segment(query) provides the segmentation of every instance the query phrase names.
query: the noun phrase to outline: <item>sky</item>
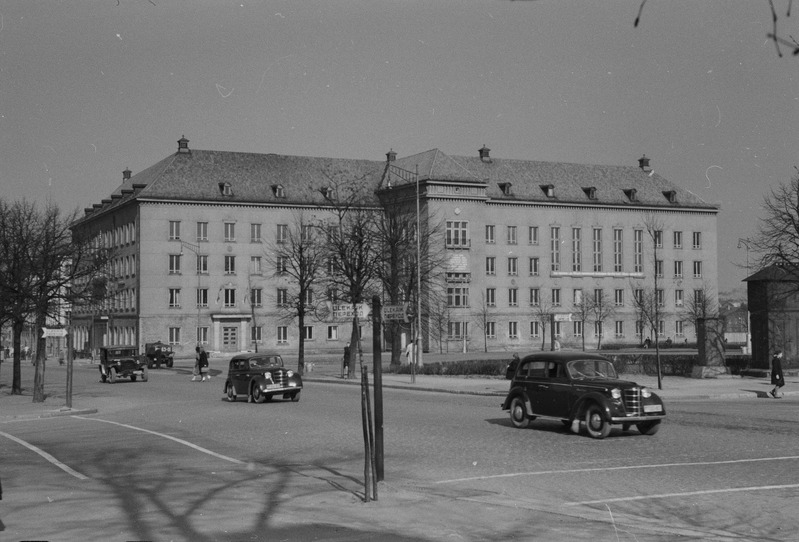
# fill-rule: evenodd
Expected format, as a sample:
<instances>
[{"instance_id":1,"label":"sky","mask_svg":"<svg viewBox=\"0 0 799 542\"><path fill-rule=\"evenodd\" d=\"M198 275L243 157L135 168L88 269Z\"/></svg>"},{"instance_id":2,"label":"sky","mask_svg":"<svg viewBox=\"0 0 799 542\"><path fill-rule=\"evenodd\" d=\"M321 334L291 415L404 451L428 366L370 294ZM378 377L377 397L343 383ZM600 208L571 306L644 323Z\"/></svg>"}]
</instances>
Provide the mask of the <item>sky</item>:
<instances>
[{"instance_id":1,"label":"sky","mask_svg":"<svg viewBox=\"0 0 799 542\"><path fill-rule=\"evenodd\" d=\"M474 155L485 144L493 157L606 165L635 165L644 153L657 173L721 208L718 220L719 292L743 291L748 251L738 240L753 237L768 190L792 179L799 164L799 57L779 56L766 36L771 30L771 12L765 0L675 0L646 2L639 27L633 27L640 0L573 1L569 0L367 0L237 1L179 0L0 0L0 198L58 204L64 211L80 210L108 197L121 182L124 168L136 173L175 152L182 135L197 149L382 160L390 149L404 156L436 148L449 155ZM781 35L796 34L797 18L784 18L787 3L777 0Z\"/></svg>"}]
</instances>

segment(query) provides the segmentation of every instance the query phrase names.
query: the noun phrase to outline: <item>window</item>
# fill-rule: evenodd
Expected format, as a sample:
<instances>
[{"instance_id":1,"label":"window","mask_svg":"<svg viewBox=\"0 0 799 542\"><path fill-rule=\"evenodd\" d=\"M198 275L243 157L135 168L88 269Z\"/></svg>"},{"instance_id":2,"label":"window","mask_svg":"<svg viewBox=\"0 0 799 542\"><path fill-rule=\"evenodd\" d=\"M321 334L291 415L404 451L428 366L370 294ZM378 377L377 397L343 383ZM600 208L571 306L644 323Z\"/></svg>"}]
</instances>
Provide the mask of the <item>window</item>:
<instances>
[{"instance_id":1,"label":"window","mask_svg":"<svg viewBox=\"0 0 799 542\"><path fill-rule=\"evenodd\" d=\"M599 338L604 337L603 330L603 322L601 321L595 321L594 324L594 336Z\"/></svg>"},{"instance_id":2,"label":"window","mask_svg":"<svg viewBox=\"0 0 799 542\"><path fill-rule=\"evenodd\" d=\"M272 187L274 196L277 198L285 198L285 191L283 185L277 184L279 185L273 185Z\"/></svg>"},{"instance_id":3,"label":"window","mask_svg":"<svg viewBox=\"0 0 799 542\"><path fill-rule=\"evenodd\" d=\"M574 306L578 306L582 304L583 294L582 296L583 292L582 289L574 289L573 292L573 304Z\"/></svg>"},{"instance_id":4,"label":"window","mask_svg":"<svg viewBox=\"0 0 799 542\"><path fill-rule=\"evenodd\" d=\"M197 222L196 239L198 241L208 241L208 222Z\"/></svg>"},{"instance_id":5,"label":"window","mask_svg":"<svg viewBox=\"0 0 799 542\"><path fill-rule=\"evenodd\" d=\"M538 226L528 226L528 241L530 245L538 245L539 241L538 240Z\"/></svg>"},{"instance_id":6,"label":"window","mask_svg":"<svg viewBox=\"0 0 799 542\"><path fill-rule=\"evenodd\" d=\"M224 271L226 275L235 274L235 256L225 255L224 258Z\"/></svg>"},{"instance_id":7,"label":"window","mask_svg":"<svg viewBox=\"0 0 799 542\"><path fill-rule=\"evenodd\" d=\"M600 307L602 306L605 300L603 290L601 289L594 289L594 293L593 300L594 304Z\"/></svg>"},{"instance_id":8,"label":"window","mask_svg":"<svg viewBox=\"0 0 799 542\"><path fill-rule=\"evenodd\" d=\"M451 287L447 289L447 298L449 307L468 307L468 299L469 289L462 287Z\"/></svg>"},{"instance_id":9,"label":"window","mask_svg":"<svg viewBox=\"0 0 799 542\"><path fill-rule=\"evenodd\" d=\"M683 276L683 262L679 260L675 260L674 263L674 278L682 278Z\"/></svg>"},{"instance_id":10,"label":"window","mask_svg":"<svg viewBox=\"0 0 799 542\"><path fill-rule=\"evenodd\" d=\"M675 323L675 336L678 337L684 337L684 322L678 319Z\"/></svg>"},{"instance_id":11,"label":"window","mask_svg":"<svg viewBox=\"0 0 799 542\"><path fill-rule=\"evenodd\" d=\"M572 271L577 272L582 271L581 250L581 228L572 228Z\"/></svg>"},{"instance_id":12,"label":"window","mask_svg":"<svg viewBox=\"0 0 799 542\"><path fill-rule=\"evenodd\" d=\"M655 263L655 275L660 278L664 277L663 276L663 270L664 264L663 260L656 260Z\"/></svg>"},{"instance_id":13,"label":"window","mask_svg":"<svg viewBox=\"0 0 799 542\"><path fill-rule=\"evenodd\" d=\"M279 244L283 244L288 242L288 225L282 224L276 224L276 242Z\"/></svg>"},{"instance_id":14,"label":"window","mask_svg":"<svg viewBox=\"0 0 799 542\"><path fill-rule=\"evenodd\" d=\"M236 306L236 292L234 288L224 288L224 307L229 308Z\"/></svg>"},{"instance_id":15,"label":"window","mask_svg":"<svg viewBox=\"0 0 799 542\"><path fill-rule=\"evenodd\" d=\"M224 242L235 242L235 223L229 222L224 222Z\"/></svg>"},{"instance_id":16,"label":"window","mask_svg":"<svg viewBox=\"0 0 799 542\"><path fill-rule=\"evenodd\" d=\"M614 263L614 272L623 272L623 230L616 228L613 231L613 241Z\"/></svg>"},{"instance_id":17,"label":"window","mask_svg":"<svg viewBox=\"0 0 799 542\"><path fill-rule=\"evenodd\" d=\"M259 256L251 256L250 267L250 273L254 275L262 275L262 258Z\"/></svg>"},{"instance_id":18,"label":"window","mask_svg":"<svg viewBox=\"0 0 799 542\"><path fill-rule=\"evenodd\" d=\"M624 290L622 289L615 289L614 292L614 305L618 307L623 306L624 306Z\"/></svg>"},{"instance_id":19,"label":"window","mask_svg":"<svg viewBox=\"0 0 799 542\"><path fill-rule=\"evenodd\" d=\"M179 345L181 342L180 335L180 327L169 327L168 332L168 340L170 345Z\"/></svg>"},{"instance_id":20,"label":"window","mask_svg":"<svg viewBox=\"0 0 799 542\"><path fill-rule=\"evenodd\" d=\"M676 249L681 249L682 247L682 231L674 231L673 234L673 247Z\"/></svg>"},{"instance_id":21,"label":"window","mask_svg":"<svg viewBox=\"0 0 799 542\"><path fill-rule=\"evenodd\" d=\"M491 321L490 322L486 322L486 330L485 328L487 338L496 338L496 329L495 322Z\"/></svg>"},{"instance_id":22,"label":"window","mask_svg":"<svg viewBox=\"0 0 799 542\"><path fill-rule=\"evenodd\" d=\"M624 322L619 320L618 320L616 321L615 322L615 338L623 338L624 336Z\"/></svg>"},{"instance_id":23,"label":"window","mask_svg":"<svg viewBox=\"0 0 799 542\"><path fill-rule=\"evenodd\" d=\"M576 337L582 337L583 335L583 322L578 320L573 322L573 336Z\"/></svg>"},{"instance_id":24,"label":"window","mask_svg":"<svg viewBox=\"0 0 799 542\"><path fill-rule=\"evenodd\" d=\"M513 245L517 244L517 227L515 226L508 226L507 229L507 244L511 244Z\"/></svg>"},{"instance_id":25,"label":"window","mask_svg":"<svg viewBox=\"0 0 799 542\"><path fill-rule=\"evenodd\" d=\"M675 306L679 307L683 307L683 303L684 295L683 290L679 289L678 289L676 290L675 291Z\"/></svg>"},{"instance_id":26,"label":"window","mask_svg":"<svg viewBox=\"0 0 799 542\"><path fill-rule=\"evenodd\" d=\"M309 341L313 340L313 326L311 326L305 325L307 326L303 326L303 339L307 341Z\"/></svg>"},{"instance_id":27,"label":"window","mask_svg":"<svg viewBox=\"0 0 799 542\"><path fill-rule=\"evenodd\" d=\"M540 292L539 288L530 288L529 293L529 302L531 306L540 306Z\"/></svg>"},{"instance_id":28,"label":"window","mask_svg":"<svg viewBox=\"0 0 799 542\"><path fill-rule=\"evenodd\" d=\"M518 258L514 257L508 257L508 276L518 276Z\"/></svg>"},{"instance_id":29,"label":"window","mask_svg":"<svg viewBox=\"0 0 799 542\"><path fill-rule=\"evenodd\" d=\"M512 339L518 339L518 322L514 321L510 321L509 323L508 321L508 328L509 338Z\"/></svg>"},{"instance_id":30,"label":"window","mask_svg":"<svg viewBox=\"0 0 799 542\"><path fill-rule=\"evenodd\" d=\"M198 253L196 260L196 270L198 274L208 274L208 255L199 255Z\"/></svg>"},{"instance_id":31,"label":"window","mask_svg":"<svg viewBox=\"0 0 799 542\"><path fill-rule=\"evenodd\" d=\"M663 320L659 320L658 323L658 330L657 334L659 337L665 335L665 321Z\"/></svg>"},{"instance_id":32,"label":"window","mask_svg":"<svg viewBox=\"0 0 799 542\"><path fill-rule=\"evenodd\" d=\"M701 232L693 232L693 249L701 249L702 247L702 237Z\"/></svg>"},{"instance_id":33,"label":"window","mask_svg":"<svg viewBox=\"0 0 799 542\"><path fill-rule=\"evenodd\" d=\"M181 221L169 221L169 240L180 240L180 227Z\"/></svg>"},{"instance_id":34,"label":"window","mask_svg":"<svg viewBox=\"0 0 799 542\"><path fill-rule=\"evenodd\" d=\"M593 256L593 272L602 272L603 269L602 264L602 228L593 228L592 236Z\"/></svg>"},{"instance_id":35,"label":"window","mask_svg":"<svg viewBox=\"0 0 799 542\"><path fill-rule=\"evenodd\" d=\"M288 290L284 288L277 288L276 299L278 307L284 307L289 304L288 297Z\"/></svg>"},{"instance_id":36,"label":"window","mask_svg":"<svg viewBox=\"0 0 799 542\"><path fill-rule=\"evenodd\" d=\"M313 226L309 225L301 225L301 241L306 244L307 244L313 241Z\"/></svg>"},{"instance_id":37,"label":"window","mask_svg":"<svg viewBox=\"0 0 799 542\"><path fill-rule=\"evenodd\" d=\"M459 339L468 338L468 322L453 321L448 323L448 339Z\"/></svg>"},{"instance_id":38,"label":"window","mask_svg":"<svg viewBox=\"0 0 799 542\"><path fill-rule=\"evenodd\" d=\"M694 290L694 307L697 308L701 308L704 303L704 291L700 289L696 289L698 290Z\"/></svg>"},{"instance_id":39,"label":"window","mask_svg":"<svg viewBox=\"0 0 799 542\"><path fill-rule=\"evenodd\" d=\"M539 321L531 321L530 324L530 334L532 338L540 338L541 330L540 332L541 328Z\"/></svg>"},{"instance_id":40,"label":"window","mask_svg":"<svg viewBox=\"0 0 799 542\"><path fill-rule=\"evenodd\" d=\"M250 333L251 343L260 343L262 340L262 326L250 326Z\"/></svg>"},{"instance_id":41,"label":"window","mask_svg":"<svg viewBox=\"0 0 799 542\"><path fill-rule=\"evenodd\" d=\"M232 186L230 182L227 182L223 183L218 183L219 189L221 194L225 196L233 196Z\"/></svg>"},{"instance_id":42,"label":"window","mask_svg":"<svg viewBox=\"0 0 799 542\"><path fill-rule=\"evenodd\" d=\"M198 288L196 291L196 304L199 309L199 307L208 308L208 288Z\"/></svg>"},{"instance_id":43,"label":"window","mask_svg":"<svg viewBox=\"0 0 799 542\"><path fill-rule=\"evenodd\" d=\"M644 290L642 289L635 289L634 292L634 297L635 301L639 306L643 304L644 298Z\"/></svg>"},{"instance_id":44,"label":"window","mask_svg":"<svg viewBox=\"0 0 799 542\"><path fill-rule=\"evenodd\" d=\"M531 257L529 260L529 276L537 276L540 274L539 269L539 258L535 257Z\"/></svg>"},{"instance_id":45,"label":"window","mask_svg":"<svg viewBox=\"0 0 799 542\"><path fill-rule=\"evenodd\" d=\"M464 248L469 246L468 233L468 222L464 221L446 221L446 246L449 248Z\"/></svg>"},{"instance_id":46,"label":"window","mask_svg":"<svg viewBox=\"0 0 799 542\"><path fill-rule=\"evenodd\" d=\"M634 230L634 237L633 241L634 247L634 267L633 271L636 273L643 273L643 230Z\"/></svg>"},{"instance_id":47,"label":"window","mask_svg":"<svg viewBox=\"0 0 799 542\"><path fill-rule=\"evenodd\" d=\"M197 330L196 337L196 342L199 344L208 344L208 338L209 326L200 326L195 329Z\"/></svg>"},{"instance_id":48,"label":"window","mask_svg":"<svg viewBox=\"0 0 799 542\"><path fill-rule=\"evenodd\" d=\"M327 289L326 296L328 301L334 304L338 304L338 291L335 287L331 287Z\"/></svg>"},{"instance_id":49,"label":"window","mask_svg":"<svg viewBox=\"0 0 799 542\"><path fill-rule=\"evenodd\" d=\"M302 298L303 303L306 307L310 307L312 306L314 301L313 291L311 288L307 288L309 289L304 290Z\"/></svg>"},{"instance_id":50,"label":"window","mask_svg":"<svg viewBox=\"0 0 799 542\"><path fill-rule=\"evenodd\" d=\"M495 263L495 257L487 257L486 260L486 275L488 275L492 276L496 274Z\"/></svg>"},{"instance_id":51,"label":"window","mask_svg":"<svg viewBox=\"0 0 799 542\"><path fill-rule=\"evenodd\" d=\"M251 238L251 243L262 243L261 230L261 224L257 223L250 224L251 228L250 236Z\"/></svg>"},{"instance_id":52,"label":"window","mask_svg":"<svg viewBox=\"0 0 799 542\"><path fill-rule=\"evenodd\" d=\"M693 274L694 278L702 278L703 273L702 272L702 261L694 261L693 264Z\"/></svg>"},{"instance_id":53,"label":"window","mask_svg":"<svg viewBox=\"0 0 799 542\"><path fill-rule=\"evenodd\" d=\"M262 288L252 288L250 291L250 302L251 306L256 307L262 307Z\"/></svg>"},{"instance_id":54,"label":"window","mask_svg":"<svg viewBox=\"0 0 799 542\"><path fill-rule=\"evenodd\" d=\"M560 228L555 226L550 228L551 242L550 248L551 256L551 271L560 271Z\"/></svg>"},{"instance_id":55,"label":"window","mask_svg":"<svg viewBox=\"0 0 799 542\"><path fill-rule=\"evenodd\" d=\"M276 259L276 273L280 275L286 274L288 269L289 260L288 256L278 256Z\"/></svg>"},{"instance_id":56,"label":"window","mask_svg":"<svg viewBox=\"0 0 799 542\"><path fill-rule=\"evenodd\" d=\"M487 244L494 244L495 242L495 226L493 225L486 225L485 229L486 237L485 235L485 240Z\"/></svg>"},{"instance_id":57,"label":"window","mask_svg":"<svg viewBox=\"0 0 799 542\"><path fill-rule=\"evenodd\" d=\"M654 230L653 233L653 239L655 247L656 248L662 248L663 246L663 231L661 230Z\"/></svg>"},{"instance_id":58,"label":"window","mask_svg":"<svg viewBox=\"0 0 799 542\"><path fill-rule=\"evenodd\" d=\"M496 301L495 296L496 292L495 288L487 288L486 291L486 306L491 307L497 306L496 305Z\"/></svg>"},{"instance_id":59,"label":"window","mask_svg":"<svg viewBox=\"0 0 799 542\"><path fill-rule=\"evenodd\" d=\"M181 255L171 254L169 257L169 274L180 274L181 270Z\"/></svg>"},{"instance_id":60,"label":"window","mask_svg":"<svg viewBox=\"0 0 799 542\"><path fill-rule=\"evenodd\" d=\"M635 323L635 333L637 338L641 338L643 336L644 330L644 321L642 320L637 320Z\"/></svg>"},{"instance_id":61,"label":"window","mask_svg":"<svg viewBox=\"0 0 799 542\"><path fill-rule=\"evenodd\" d=\"M561 302L560 289L552 289L552 305L555 306L560 306Z\"/></svg>"},{"instance_id":62,"label":"window","mask_svg":"<svg viewBox=\"0 0 799 542\"><path fill-rule=\"evenodd\" d=\"M289 341L287 339L288 331L287 326L277 326L277 344L285 344Z\"/></svg>"},{"instance_id":63,"label":"window","mask_svg":"<svg viewBox=\"0 0 799 542\"><path fill-rule=\"evenodd\" d=\"M338 326L333 325L329 325L327 328L327 339L330 340L338 340Z\"/></svg>"},{"instance_id":64,"label":"window","mask_svg":"<svg viewBox=\"0 0 799 542\"><path fill-rule=\"evenodd\" d=\"M655 292L655 299L657 306L661 307L664 306L664 290L662 289L657 289Z\"/></svg>"},{"instance_id":65,"label":"window","mask_svg":"<svg viewBox=\"0 0 799 542\"><path fill-rule=\"evenodd\" d=\"M516 288L509 288L508 293L508 303L510 307L514 307L518 306L518 289Z\"/></svg>"},{"instance_id":66,"label":"window","mask_svg":"<svg viewBox=\"0 0 799 542\"><path fill-rule=\"evenodd\" d=\"M181 304L180 303L180 288L169 288L169 308L180 308Z\"/></svg>"}]
</instances>

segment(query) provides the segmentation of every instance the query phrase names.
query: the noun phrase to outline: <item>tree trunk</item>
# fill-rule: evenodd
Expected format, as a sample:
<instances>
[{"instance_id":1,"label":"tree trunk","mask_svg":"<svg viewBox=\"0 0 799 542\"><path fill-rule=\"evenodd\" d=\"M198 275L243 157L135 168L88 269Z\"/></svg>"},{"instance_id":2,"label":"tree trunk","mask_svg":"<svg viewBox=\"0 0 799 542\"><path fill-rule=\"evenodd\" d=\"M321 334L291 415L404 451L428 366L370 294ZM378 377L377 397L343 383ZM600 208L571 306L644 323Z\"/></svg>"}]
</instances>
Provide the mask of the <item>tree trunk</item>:
<instances>
[{"instance_id":1,"label":"tree trunk","mask_svg":"<svg viewBox=\"0 0 799 542\"><path fill-rule=\"evenodd\" d=\"M355 312L353 319L349 352L349 359L347 360L348 368L348 378L354 378L356 355L356 347L359 353L361 350L358 326L357 305L354 304Z\"/></svg>"},{"instance_id":2,"label":"tree trunk","mask_svg":"<svg viewBox=\"0 0 799 542\"><path fill-rule=\"evenodd\" d=\"M298 322L299 330L300 334L298 344L298 366L297 368L298 372L301 376L304 375L304 342L305 344L304 335L304 324L305 318L303 313L298 314Z\"/></svg>"},{"instance_id":3,"label":"tree trunk","mask_svg":"<svg viewBox=\"0 0 799 542\"><path fill-rule=\"evenodd\" d=\"M12 395L22 395L21 382L21 337L24 327L24 320L15 320L12 325L13 331L13 368L12 391Z\"/></svg>"},{"instance_id":4,"label":"tree trunk","mask_svg":"<svg viewBox=\"0 0 799 542\"><path fill-rule=\"evenodd\" d=\"M36 323L35 332L37 337L36 344L36 354L33 399L34 404L44 402L45 399L44 384L46 353L46 337L39 337L40 331L45 326L45 319L43 314L36 317Z\"/></svg>"}]
</instances>

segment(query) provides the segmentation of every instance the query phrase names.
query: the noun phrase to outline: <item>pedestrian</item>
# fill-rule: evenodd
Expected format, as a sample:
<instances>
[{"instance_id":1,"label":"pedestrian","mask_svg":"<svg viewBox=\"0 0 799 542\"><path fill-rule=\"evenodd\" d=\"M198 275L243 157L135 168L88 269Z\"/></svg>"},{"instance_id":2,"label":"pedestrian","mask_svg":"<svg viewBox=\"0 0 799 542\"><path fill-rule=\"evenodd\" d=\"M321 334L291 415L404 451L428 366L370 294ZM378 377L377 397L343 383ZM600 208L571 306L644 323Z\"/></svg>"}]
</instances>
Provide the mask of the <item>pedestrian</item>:
<instances>
[{"instance_id":1,"label":"pedestrian","mask_svg":"<svg viewBox=\"0 0 799 542\"><path fill-rule=\"evenodd\" d=\"M558 339L555 339L553 346L553 350L557 351L561 350L561 345Z\"/></svg>"},{"instance_id":2,"label":"pedestrian","mask_svg":"<svg viewBox=\"0 0 799 542\"><path fill-rule=\"evenodd\" d=\"M407 344L405 353L406 357L406 364L410 366L413 362L414 354L414 346L412 341Z\"/></svg>"},{"instance_id":3,"label":"pedestrian","mask_svg":"<svg viewBox=\"0 0 799 542\"><path fill-rule=\"evenodd\" d=\"M782 354L781 350L777 350L774 355L771 362L771 384L775 386L770 393L774 398L778 398L778 390L784 386L784 377L781 365Z\"/></svg>"},{"instance_id":4,"label":"pedestrian","mask_svg":"<svg viewBox=\"0 0 799 542\"><path fill-rule=\"evenodd\" d=\"M199 369L201 377L201 381L210 380L209 369L209 363L208 356L206 352L203 347L200 347L199 358Z\"/></svg>"},{"instance_id":5,"label":"pedestrian","mask_svg":"<svg viewBox=\"0 0 799 542\"><path fill-rule=\"evenodd\" d=\"M196 345L195 350L195 365L194 365L192 381L197 381L198 378L200 378L200 347Z\"/></svg>"},{"instance_id":6,"label":"pedestrian","mask_svg":"<svg viewBox=\"0 0 799 542\"><path fill-rule=\"evenodd\" d=\"M342 378L348 378L349 376L350 347L348 342L344 348L344 353L342 363Z\"/></svg>"}]
</instances>

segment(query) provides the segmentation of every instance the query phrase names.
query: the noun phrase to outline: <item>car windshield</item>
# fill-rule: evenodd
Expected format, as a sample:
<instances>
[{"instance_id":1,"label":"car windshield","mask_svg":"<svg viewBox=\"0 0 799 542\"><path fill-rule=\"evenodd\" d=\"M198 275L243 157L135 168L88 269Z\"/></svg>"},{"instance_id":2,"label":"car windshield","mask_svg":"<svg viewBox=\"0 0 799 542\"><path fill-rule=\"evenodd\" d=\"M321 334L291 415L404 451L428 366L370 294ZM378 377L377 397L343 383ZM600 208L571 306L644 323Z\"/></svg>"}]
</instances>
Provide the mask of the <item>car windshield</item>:
<instances>
[{"instance_id":1,"label":"car windshield","mask_svg":"<svg viewBox=\"0 0 799 542\"><path fill-rule=\"evenodd\" d=\"M611 363L605 360L575 360L568 362L567 367L569 374L572 379L617 379L617 374L615 368Z\"/></svg>"},{"instance_id":2,"label":"car windshield","mask_svg":"<svg viewBox=\"0 0 799 542\"><path fill-rule=\"evenodd\" d=\"M265 368L269 368L282 367L283 365L282 358L278 356L269 356L267 357L263 357L251 358L249 361L251 367Z\"/></svg>"}]
</instances>

